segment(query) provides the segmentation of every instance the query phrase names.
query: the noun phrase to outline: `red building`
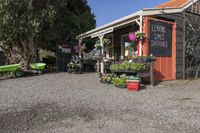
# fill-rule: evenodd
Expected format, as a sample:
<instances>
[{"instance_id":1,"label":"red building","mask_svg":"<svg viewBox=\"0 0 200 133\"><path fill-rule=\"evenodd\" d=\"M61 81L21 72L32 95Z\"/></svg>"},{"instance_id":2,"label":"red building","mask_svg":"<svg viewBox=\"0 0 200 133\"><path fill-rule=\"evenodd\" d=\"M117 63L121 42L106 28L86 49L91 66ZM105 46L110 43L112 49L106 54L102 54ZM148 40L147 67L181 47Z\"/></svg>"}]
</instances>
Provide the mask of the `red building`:
<instances>
[{"instance_id":1,"label":"red building","mask_svg":"<svg viewBox=\"0 0 200 133\"><path fill-rule=\"evenodd\" d=\"M199 42L195 42L191 40L191 35L192 33L193 40L199 36L199 32L200 24L198 23L200 19L200 8L198 0L172 0L155 7L141 10L135 13L129 15L120 19L114 21L92 30L77 36L80 44L83 39L92 38L98 37L102 42L103 38L111 37L112 43L112 47L106 47L101 44L104 47L102 51L107 53L107 57L117 60L127 55L125 50L126 44L131 43L128 37L130 32L134 32L138 31L142 33L143 31L146 35L145 38L139 42L137 49L139 56L143 56L154 55L157 59L155 66L155 76L156 80L173 80L177 79L184 78L192 73L198 75L199 68L198 67L200 63L195 63L200 61L199 55L200 53L200 48L197 47ZM103 73L104 66L101 62L101 70Z\"/></svg>"}]
</instances>

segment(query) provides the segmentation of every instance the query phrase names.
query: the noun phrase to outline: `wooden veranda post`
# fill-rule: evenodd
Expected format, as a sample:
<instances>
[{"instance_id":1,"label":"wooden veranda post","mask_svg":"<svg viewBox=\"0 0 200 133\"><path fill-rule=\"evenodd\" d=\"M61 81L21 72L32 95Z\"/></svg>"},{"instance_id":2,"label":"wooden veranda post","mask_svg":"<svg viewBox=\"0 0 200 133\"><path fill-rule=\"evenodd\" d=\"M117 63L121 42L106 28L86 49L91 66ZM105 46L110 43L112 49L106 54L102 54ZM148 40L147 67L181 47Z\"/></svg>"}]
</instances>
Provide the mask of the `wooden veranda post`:
<instances>
[{"instance_id":1,"label":"wooden veranda post","mask_svg":"<svg viewBox=\"0 0 200 133\"><path fill-rule=\"evenodd\" d=\"M81 47L82 39L83 38L79 38L78 41L79 44L79 48ZM81 56L81 51L79 50L79 56Z\"/></svg>"},{"instance_id":2,"label":"wooden veranda post","mask_svg":"<svg viewBox=\"0 0 200 133\"><path fill-rule=\"evenodd\" d=\"M150 78L151 86L155 86L155 81L154 68L154 62L151 62L150 65Z\"/></svg>"},{"instance_id":3,"label":"wooden veranda post","mask_svg":"<svg viewBox=\"0 0 200 133\"><path fill-rule=\"evenodd\" d=\"M80 70L81 73L83 69L82 60L83 62L82 58L79 62ZM82 38L79 38L78 40L79 44L79 48L81 48ZM79 49L79 56L81 59L81 51Z\"/></svg>"},{"instance_id":4,"label":"wooden veranda post","mask_svg":"<svg viewBox=\"0 0 200 133\"><path fill-rule=\"evenodd\" d=\"M143 17L144 16L140 15L140 26L139 24L140 28L140 33L144 32L143 31ZM140 39L139 43L140 47L139 52L139 56L142 56L142 43L143 43L141 39Z\"/></svg>"},{"instance_id":5,"label":"wooden veranda post","mask_svg":"<svg viewBox=\"0 0 200 133\"><path fill-rule=\"evenodd\" d=\"M103 42L104 34L103 34L99 35L99 36L101 48L101 71L102 75L104 72L104 68L103 57L102 57L104 53L104 46Z\"/></svg>"},{"instance_id":6,"label":"wooden veranda post","mask_svg":"<svg viewBox=\"0 0 200 133\"><path fill-rule=\"evenodd\" d=\"M185 81L186 68L185 63L185 59L186 45L186 21L185 10L183 13L183 78Z\"/></svg>"}]
</instances>

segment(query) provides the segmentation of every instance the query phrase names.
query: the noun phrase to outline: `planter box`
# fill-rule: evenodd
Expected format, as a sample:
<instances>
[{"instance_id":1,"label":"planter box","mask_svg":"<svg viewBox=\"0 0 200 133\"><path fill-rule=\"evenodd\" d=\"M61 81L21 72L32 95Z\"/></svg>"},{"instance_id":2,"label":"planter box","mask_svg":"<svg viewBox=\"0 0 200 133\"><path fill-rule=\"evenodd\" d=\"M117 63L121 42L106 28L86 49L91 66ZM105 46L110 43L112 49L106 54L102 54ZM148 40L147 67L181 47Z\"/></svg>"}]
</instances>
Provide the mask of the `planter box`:
<instances>
[{"instance_id":1,"label":"planter box","mask_svg":"<svg viewBox=\"0 0 200 133\"><path fill-rule=\"evenodd\" d=\"M139 91L140 87L140 81L138 80L126 80L128 91Z\"/></svg>"}]
</instances>

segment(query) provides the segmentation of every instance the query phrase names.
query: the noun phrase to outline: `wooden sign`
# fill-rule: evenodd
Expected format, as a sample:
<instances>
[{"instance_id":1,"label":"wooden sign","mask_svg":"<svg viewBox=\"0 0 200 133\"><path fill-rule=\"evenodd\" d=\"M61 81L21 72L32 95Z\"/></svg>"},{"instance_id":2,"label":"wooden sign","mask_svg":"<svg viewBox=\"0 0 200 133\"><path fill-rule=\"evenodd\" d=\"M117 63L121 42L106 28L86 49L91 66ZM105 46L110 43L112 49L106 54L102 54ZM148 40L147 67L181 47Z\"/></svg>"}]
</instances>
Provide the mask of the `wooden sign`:
<instances>
[{"instance_id":1,"label":"wooden sign","mask_svg":"<svg viewBox=\"0 0 200 133\"><path fill-rule=\"evenodd\" d=\"M149 47L149 53L153 55L154 56L160 56L167 57L171 57L172 51L172 24L162 22L153 20L151 20L150 23L150 30Z\"/></svg>"}]
</instances>

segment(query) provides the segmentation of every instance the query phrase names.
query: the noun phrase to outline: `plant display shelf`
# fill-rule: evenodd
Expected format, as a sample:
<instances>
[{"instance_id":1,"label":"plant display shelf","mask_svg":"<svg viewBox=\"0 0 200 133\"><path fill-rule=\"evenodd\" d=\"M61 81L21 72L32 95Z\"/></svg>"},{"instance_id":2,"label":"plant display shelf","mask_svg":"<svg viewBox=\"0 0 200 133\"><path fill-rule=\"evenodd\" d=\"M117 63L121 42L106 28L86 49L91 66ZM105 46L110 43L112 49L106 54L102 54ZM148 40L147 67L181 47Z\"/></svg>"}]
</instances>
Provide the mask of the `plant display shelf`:
<instances>
[{"instance_id":1,"label":"plant display shelf","mask_svg":"<svg viewBox=\"0 0 200 133\"><path fill-rule=\"evenodd\" d=\"M147 63L149 66L150 67L150 71L146 72L147 71L137 71L123 70L113 71L112 73L117 75L118 76L123 74L127 74L129 76L136 76L140 78L150 77L150 81L152 86L156 85L155 84L155 79L154 66L154 62Z\"/></svg>"},{"instance_id":2,"label":"plant display shelf","mask_svg":"<svg viewBox=\"0 0 200 133\"><path fill-rule=\"evenodd\" d=\"M119 70L117 71L116 71L111 72L117 75L117 76L120 75L125 74L129 76L137 76L142 74L140 73L147 73L144 71L138 71L137 73L137 71L123 70Z\"/></svg>"}]
</instances>

